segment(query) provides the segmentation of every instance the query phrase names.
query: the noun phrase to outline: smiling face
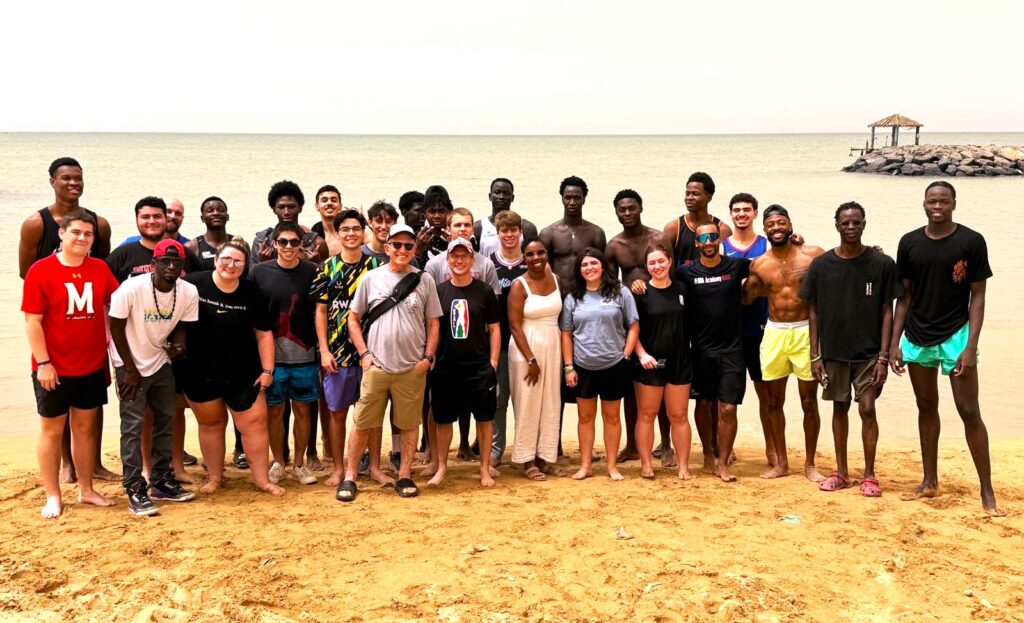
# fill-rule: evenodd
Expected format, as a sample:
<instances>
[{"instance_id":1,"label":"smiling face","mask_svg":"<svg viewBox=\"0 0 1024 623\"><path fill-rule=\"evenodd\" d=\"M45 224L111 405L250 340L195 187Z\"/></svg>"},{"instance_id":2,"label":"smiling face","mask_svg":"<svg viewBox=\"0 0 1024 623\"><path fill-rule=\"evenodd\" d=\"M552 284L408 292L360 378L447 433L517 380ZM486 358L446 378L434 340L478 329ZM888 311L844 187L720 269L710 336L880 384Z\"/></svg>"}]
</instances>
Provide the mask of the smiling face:
<instances>
[{"instance_id":1,"label":"smiling face","mask_svg":"<svg viewBox=\"0 0 1024 623\"><path fill-rule=\"evenodd\" d=\"M448 252L446 260L453 276L459 277L463 277L470 273L474 262L474 254L463 246L455 246L453 250Z\"/></svg>"},{"instance_id":2,"label":"smiling face","mask_svg":"<svg viewBox=\"0 0 1024 623\"><path fill-rule=\"evenodd\" d=\"M146 206L142 206L139 210L136 216L137 228L142 238L155 242L163 239L167 228L167 220L164 210L156 207Z\"/></svg>"},{"instance_id":3,"label":"smiling face","mask_svg":"<svg viewBox=\"0 0 1024 623\"><path fill-rule=\"evenodd\" d=\"M84 181L81 168L71 165L66 165L58 168L50 181L51 186L54 190L56 198L65 203L76 203L84 191Z\"/></svg>"},{"instance_id":4,"label":"smiling face","mask_svg":"<svg viewBox=\"0 0 1024 623\"><path fill-rule=\"evenodd\" d=\"M720 238L720 233L718 227L713 224L706 224L698 227L695 232L695 245L700 251L702 256L711 259L715 257L719 254Z\"/></svg>"},{"instance_id":5,"label":"smiling face","mask_svg":"<svg viewBox=\"0 0 1024 623\"><path fill-rule=\"evenodd\" d=\"M663 280L667 278L671 267L671 259L662 250L659 249L649 252L646 259L646 267L652 278L659 280Z\"/></svg>"},{"instance_id":6,"label":"smiling face","mask_svg":"<svg viewBox=\"0 0 1024 623\"><path fill-rule=\"evenodd\" d=\"M436 204L425 210L425 218L427 224L433 227L445 228L449 211L443 204Z\"/></svg>"},{"instance_id":7,"label":"smiling face","mask_svg":"<svg viewBox=\"0 0 1024 623\"><path fill-rule=\"evenodd\" d=\"M298 259L301 248L301 238L293 232L287 231L280 233L274 242L280 262L289 263L295 262Z\"/></svg>"},{"instance_id":8,"label":"smiling face","mask_svg":"<svg viewBox=\"0 0 1024 623\"><path fill-rule=\"evenodd\" d=\"M167 223L166 228L166 235L169 237L176 237L184 218L184 206L178 199L173 199L167 203L166 216Z\"/></svg>"},{"instance_id":9,"label":"smiling face","mask_svg":"<svg viewBox=\"0 0 1024 623\"><path fill-rule=\"evenodd\" d=\"M363 242L364 235L364 230L358 219L354 218L345 218L339 225L337 229L343 248L351 250L359 249Z\"/></svg>"},{"instance_id":10,"label":"smiling face","mask_svg":"<svg viewBox=\"0 0 1024 623\"><path fill-rule=\"evenodd\" d=\"M317 211L323 216L332 219L339 213L342 207L341 198L339 194L333 191L328 190L323 192L318 196L316 204Z\"/></svg>"},{"instance_id":11,"label":"smiling face","mask_svg":"<svg viewBox=\"0 0 1024 623\"><path fill-rule=\"evenodd\" d=\"M468 240L473 236L473 221L472 217L462 214L453 214L448 228L450 239L461 238Z\"/></svg>"},{"instance_id":12,"label":"smiling face","mask_svg":"<svg viewBox=\"0 0 1024 623\"><path fill-rule=\"evenodd\" d=\"M182 273L185 265L185 258L178 256L178 250L174 248L169 248L164 256L153 260L154 271L157 277L165 282L173 284Z\"/></svg>"},{"instance_id":13,"label":"smiling face","mask_svg":"<svg viewBox=\"0 0 1024 623\"><path fill-rule=\"evenodd\" d=\"M225 245L219 250L215 267L217 275L224 279L229 281L238 279L242 274L244 270L246 261L246 257L240 250L230 246Z\"/></svg>"},{"instance_id":14,"label":"smiling face","mask_svg":"<svg viewBox=\"0 0 1024 623\"><path fill-rule=\"evenodd\" d=\"M502 248L508 251L511 251L519 248L521 237L521 227L502 227L498 232L498 237Z\"/></svg>"},{"instance_id":15,"label":"smiling face","mask_svg":"<svg viewBox=\"0 0 1024 623\"><path fill-rule=\"evenodd\" d=\"M598 258L591 256L583 256L580 266L580 274L589 288L600 284L603 272L603 266Z\"/></svg>"},{"instance_id":16,"label":"smiling face","mask_svg":"<svg viewBox=\"0 0 1024 623\"><path fill-rule=\"evenodd\" d=\"M94 242L95 234L93 224L80 220L76 220L59 229L59 234L61 239L62 249L73 256L85 258L88 255Z\"/></svg>"},{"instance_id":17,"label":"smiling face","mask_svg":"<svg viewBox=\"0 0 1024 623\"><path fill-rule=\"evenodd\" d=\"M376 240L382 243L386 242L391 227L396 222L388 216L387 212L383 211L369 221L369 226Z\"/></svg>"},{"instance_id":18,"label":"smiling face","mask_svg":"<svg viewBox=\"0 0 1024 623\"><path fill-rule=\"evenodd\" d=\"M583 208L585 201L585 196L581 187L575 186L566 186L561 197L565 215L572 217L581 217Z\"/></svg>"},{"instance_id":19,"label":"smiling face","mask_svg":"<svg viewBox=\"0 0 1024 623\"><path fill-rule=\"evenodd\" d=\"M784 246L788 243L793 231L792 225L788 217L778 214L769 217L764 223L764 228L765 234L771 244L776 247Z\"/></svg>"},{"instance_id":20,"label":"smiling face","mask_svg":"<svg viewBox=\"0 0 1024 623\"><path fill-rule=\"evenodd\" d=\"M956 207L956 201L952 193L948 188L941 186L934 186L926 192L923 204L926 216L931 224L944 224L952 220L952 215Z\"/></svg>"},{"instance_id":21,"label":"smiling face","mask_svg":"<svg viewBox=\"0 0 1024 623\"><path fill-rule=\"evenodd\" d=\"M684 200L686 207L688 211L705 211L712 197L710 194L705 191L704 186L702 182L691 182L686 185Z\"/></svg>"},{"instance_id":22,"label":"smiling face","mask_svg":"<svg viewBox=\"0 0 1024 623\"><path fill-rule=\"evenodd\" d=\"M548 259L548 254L546 249L543 244L538 240L533 240L525 248L523 252L528 271L536 276L545 274Z\"/></svg>"},{"instance_id":23,"label":"smiling face","mask_svg":"<svg viewBox=\"0 0 1024 623\"><path fill-rule=\"evenodd\" d=\"M745 230L749 228L757 215L757 210L752 203L744 201L740 201L733 204L730 208L730 215L736 230Z\"/></svg>"},{"instance_id":24,"label":"smiling face","mask_svg":"<svg viewBox=\"0 0 1024 623\"><path fill-rule=\"evenodd\" d=\"M295 198L288 196L283 196L277 199L273 208L273 212L277 215L279 222L297 222L302 209L298 202Z\"/></svg>"},{"instance_id":25,"label":"smiling face","mask_svg":"<svg viewBox=\"0 0 1024 623\"><path fill-rule=\"evenodd\" d=\"M628 197L624 197L617 202L615 206L615 213L618 220L624 228L629 228L640 224L640 215L642 211L642 207L636 199Z\"/></svg>"},{"instance_id":26,"label":"smiling face","mask_svg":"<svg viewBox=\"0 0 1024 623\"><path fill-rule=\"evenodd\" d=\"M859 209L853 208L849 208L840 212L836 220L836 229L839 233L842 241L849 244L859 244L861 240L866 224L866 220Z\"/></svg>"},{"instance_id":27,"label":"smiling face","mask_svg":"<svg viewBox=\"0 0 1024 623\"><path fill-rule=\"evenodd\" d=\"M222 201L216 200L211 200L204 203L200 208L201 212L200 216L201 220L208 228L217 229L223 229L226 225L229 219L228 211L226 206Z\"/></svg>"},{"instance_id":28,"label":"smiling face","mask_svg":"<svg viewBox=\"0 0 1024 623\"><path fill-rule=\"evenodd\" d=\"M415 245L415 241L414 237L406 232L400 232L387 241L386 250L389 259L389 263L398 272L404 271L408 266L413 257Z\"/></svg>"}]
</instances>

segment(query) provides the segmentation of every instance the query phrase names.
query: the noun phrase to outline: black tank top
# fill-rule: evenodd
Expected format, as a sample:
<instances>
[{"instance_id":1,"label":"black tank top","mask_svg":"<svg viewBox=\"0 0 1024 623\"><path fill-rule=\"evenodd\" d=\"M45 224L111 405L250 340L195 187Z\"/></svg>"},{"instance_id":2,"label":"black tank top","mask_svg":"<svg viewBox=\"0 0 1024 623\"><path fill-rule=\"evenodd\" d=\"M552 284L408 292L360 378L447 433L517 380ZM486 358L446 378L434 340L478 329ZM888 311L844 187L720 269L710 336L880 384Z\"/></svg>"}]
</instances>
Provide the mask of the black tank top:
<instances>
[{"instance_id":1,"label":"black tank top","mask_svg":"<svg viewBox=\"0 0 1024 623\"><path fill-rule=\"evenodd\" d=\"M198 260L199 270L215 270L215 260L217 249L208 243L204 235L196 238L198 253Z\"/></svg>"},{"instance_id":2,"label":"black tank top","mask_svg":"<svg viewBox=\"0 0 1024 623\"><path fill-rule=\"evenodd\" d=\"M42 259L49 256L60 249L61 243L59 232L60 227L53 217L48 207L44 207L38 211L41 217L43 225L43 233L37 245L36 260ZM96 213L86 208L86 212L98 220Z\"/></svg>"},{"instance_id":3,"label":"black tank top","mask_svg":"<svg viewBox=\"0 0 1024 623\"><path fill-rule=\"evenodd\" d=\"M685 215L678 217L678 232L677 241L674 250L675 259L677 267L683 265L690 264L698 260L700 256L700 252L695 245L696 235L694 230L690 229L685 220ZM720 228L721 221L719 218L712 216L711 221L715 226Z\"/></svg>"}]
</instances>

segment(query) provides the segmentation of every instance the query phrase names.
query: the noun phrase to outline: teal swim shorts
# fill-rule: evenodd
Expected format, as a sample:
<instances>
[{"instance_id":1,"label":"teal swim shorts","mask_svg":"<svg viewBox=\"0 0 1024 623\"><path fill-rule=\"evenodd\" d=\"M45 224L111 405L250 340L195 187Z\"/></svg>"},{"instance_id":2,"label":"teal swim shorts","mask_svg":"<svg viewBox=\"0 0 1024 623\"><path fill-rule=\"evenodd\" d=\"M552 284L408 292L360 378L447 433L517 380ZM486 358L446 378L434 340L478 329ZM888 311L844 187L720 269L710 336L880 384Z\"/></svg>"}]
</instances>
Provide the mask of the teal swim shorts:
<instances>
[{"instance_id":1,"label":"teal swim shorts","mask_svg":"<svg viewBox=\"0 0 1024 623\"><path fill-rule=\"evenodd\" d=\"M942 375L949 375L953 370L959 357L967 345L969 332L969 323L965 323L959 330L942 343L930 346L919 346L909 341L905 334L901 339L901 347L904 364L912 363L926 367L941 367Z\"/></svg>"}]
</instances>

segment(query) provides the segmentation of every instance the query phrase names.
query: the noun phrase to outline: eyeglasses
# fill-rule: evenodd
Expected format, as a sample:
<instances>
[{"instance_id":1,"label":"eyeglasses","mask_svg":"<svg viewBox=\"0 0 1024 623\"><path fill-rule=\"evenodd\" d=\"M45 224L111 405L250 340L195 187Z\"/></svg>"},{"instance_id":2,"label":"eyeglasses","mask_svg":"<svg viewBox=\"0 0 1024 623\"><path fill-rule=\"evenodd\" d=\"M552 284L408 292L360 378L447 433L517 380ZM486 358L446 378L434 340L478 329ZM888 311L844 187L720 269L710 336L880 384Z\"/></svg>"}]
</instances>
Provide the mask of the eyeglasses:
<instances>
[{"instance_id":1,"label":"eyeglasses","mask_svg":"<svg viewBox=\"0 0 1024 623\"><path fill-rule=\"evenodd\" d=\"M283 248L290 246L295 248L299 247L302 243L301 239L295 238L283 238L283 237L276 240L277 245Z\"/></svg>"},{"instance_id":2,"label":"eyeglasses","mask_svg":"<svg viewBox=\"0 0 1024 623\"><path fill-rule=\"evenodd\" d=\"M393 241L389 243L392 248L396 251L402 250L411 251L415 248L415 243L407 242L397 242Z\"/></svg>"},{"instance_id":3,"label":"eyeglasses","mask_svg":"<svg viewBox=\"0 0 1024 623\"><path fill-rule=\"evenodd\" d=\"M185 264L185 260L181 258L161 257L156 260L156 264L161 268L174 267L183 267Z\"/></svg>"},{"instance_id":4,"label":"eyeglasses","mask_svg":"<svg viewBox=\"0 0 1024 623\"><path fill-rule=\"evenodd\" d=\"M697 242L701 244L707 244L705 243L716 241L720 239L720 234L715 232L711 232L707 233L698 234L696 237Z\"/></svg>"},{"instance_id":5,"label":"eyeglasses","mask_svg":"<svg viewBox=\"0 0 1024 623\"><path fill-rule=\"evenodd\" d=\"M346 235L355 233L359 233L363 231L363 228L360 226L356 226L352 227L342 227L337 230L340 235Z\"/></svg>"},{"instance_id":6,"label":"eyeglasses","mask_svg":"<svg viewBox=\"0 0 1024 623\"><path fill-rule=\"evenodd\" d=\"M217 258L218 262L225 265L237 268L241 268L245 266L246 260L233 258L226 256L221 256Z\"/></svg>"}]
</instances>

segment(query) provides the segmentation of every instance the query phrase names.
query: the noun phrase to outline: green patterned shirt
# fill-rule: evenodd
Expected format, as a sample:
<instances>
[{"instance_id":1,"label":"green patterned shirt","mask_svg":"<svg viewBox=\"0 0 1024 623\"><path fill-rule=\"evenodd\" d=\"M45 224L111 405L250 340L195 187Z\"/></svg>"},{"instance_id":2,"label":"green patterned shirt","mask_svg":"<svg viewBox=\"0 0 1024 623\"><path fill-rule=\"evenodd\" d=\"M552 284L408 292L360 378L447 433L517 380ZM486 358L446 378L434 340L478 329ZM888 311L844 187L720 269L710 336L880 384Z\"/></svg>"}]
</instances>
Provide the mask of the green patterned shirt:
<instances>
[{"instance_id":1,"label":"green patterned shirt","mask_svg":"<svg viewBox=\"0 0 1024 623\"><path fill-rule=\"evenodd\" d=\"M363 276L369 271L381 265L378 259L364 253L358 261L352 264L346 264L342 259L340 254L330 257L320 266L311 286L311 297L313 301L327 305L328 314L328 345L337 365L344 367L359 366L359 358L354 345L350 342L347 323L349 316L349 304Z\"/></svg>"}]
</instances>

